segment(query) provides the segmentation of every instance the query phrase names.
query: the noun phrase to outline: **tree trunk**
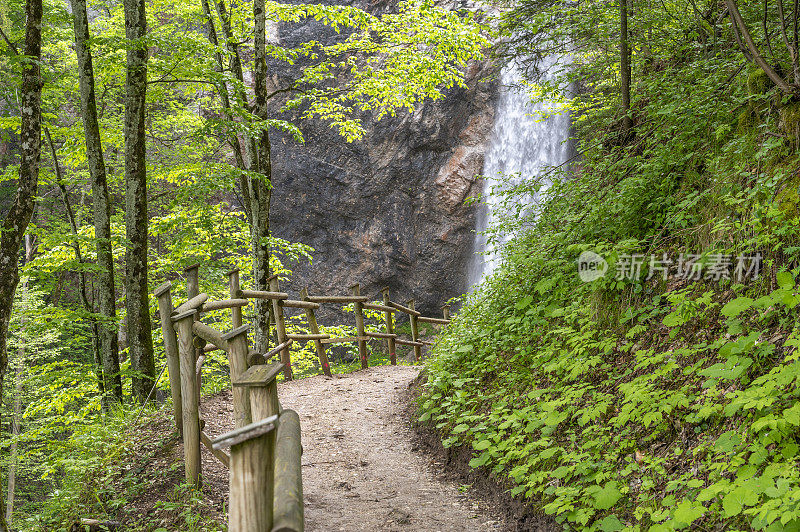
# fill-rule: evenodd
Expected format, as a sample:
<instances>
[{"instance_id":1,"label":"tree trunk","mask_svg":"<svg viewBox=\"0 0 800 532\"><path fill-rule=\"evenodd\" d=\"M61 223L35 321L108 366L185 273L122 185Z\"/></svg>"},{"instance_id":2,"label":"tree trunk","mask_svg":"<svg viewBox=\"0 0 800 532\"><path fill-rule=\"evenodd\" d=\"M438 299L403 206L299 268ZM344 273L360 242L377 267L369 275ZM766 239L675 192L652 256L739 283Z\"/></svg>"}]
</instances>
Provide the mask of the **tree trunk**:
<instances>
[{"instance_id":1,"label":"tree trunk","mask_svg":"<svg viewBox=\"0 0 800 532\"><path fill-rule=\"evenodd\" d=\"M137 373L132 380L132 395L144 401L155 378L152 338L148 298L148 267L147 263L148 245L148 220L146 180L145 115L148 50L145 41L146 33L145 0L123 0L128 41L124 131L125 147L125 216L127 240L125 282L128 348L132 370Z\"/></svg>"},{"instance_id":2,"label":"tree trunk","mask_svg":"<svg viewBox=\"0 0 800 532\"><path fill-rule=\"evenodd\" d=\"M232 144L244 148L235 155L241 170L249 170L249 175L240 180L245 209L250 226L253 261L253 283L256 290L269 291L269 215L271 196L271 149L268 134L265 130L255 139L248 139L240 144L237 138ZM254 88L255 92L254 113L260 119L267 119L266 60L266 15L263 0L258 0L254 3L255 47L254 60ZM215 7L220 20L220 29L231 57L230 68L235 77L244 85L243 70L238 48L232 34L230 17L223 0L215 0ZM256 305L256 317L254 325L254 349L258 352L267 352L269 343L271 306L267 300L257 300ZM206 14L209 39L216 45L216 34L209 9ZM237 105L248 107L247 95L241 90L233 93ZM229 97L226 87L219 87L224 106ZM251 176L258 173L257 179Z\"/></svg>"},{"instance_id":3,"label":"tree trunk","mask_svg":"<svg viewBox=\"0 0 800 532\"><path fill-rule=\"evenodd\" d=\"M248 177L251 217L251 244L253 259L253 276L256 290L268 290L268 279L270 275L269 258L269 214L271 198L271 149L268 131L263 129L256 140L256 148L255 152L257 177ZM266 17L264 0L253 0L255 34L254 39L254 90L255 94L254 113L260 120L268 119L267 98L266 46ZM269 301L259 299L256 306L254 345L256 352L266 353L269 343Z\"/></svg>"},{"instance_id":4,"label":"tree trunk","mask_svg":"<svg viewBox=\"0 0 800 532\"><path fill-rule=\"evenodd\" d=\"M20 433L22 383L22 372L25 361L25 319L20 318L20 343L18 349L17 360L14 369L15 378L11 425L11 433L14 438L11 444L8 473L8 495L6 507L6 519L8 524L12 525L16 483L16 474L18 466L18 437ZM33 248L31 234L25 234L25 263L29 262L33 255ZM23 306L27 300L28 286L27 280L23 285L21 298Z\"/></svg>"},{"instance_id":5,"label":"tree trunk","mask_svg":"<svg viewBox=\"0 0 800 532\"><path fill-rule=\"evenodd\" d=\"M89 47L89 30L86 4L86 0L71 0L73 14L81 100L88 165L91 178L97 259L100 272L96 275L98 290L98 312L108 321L98 323L99 348L104 378L104 389L119 401L122 397L122 388L120 375L118 341L116 323L114 266L111 243L110 214L110 203L96 107L94 76L91 51Z\"/></svg>"},{"instance_id":6,"label":"tree trunk","mask_svg":"<svg viewBox=\"0 0 800 532\"><path fill-rule=\"evenodd\" d=\"M19 279L19 254L24 235L34 210L34 202L37 191L41 143L41 89L42 85L39 64L41 57L41 34L42 0L26 0L25 45L24 53L27 58L23 64L21 87L21 123L20 136L21 154L16 197L3 222L0 234L0 398L3 391L3 378L8 364L7 349L7 334L15 292ZM0 531L5 532L8 528L4 513L0 511ZM2 507L2 491L0 491L0 507Z\"/></svg>"},{"instance_id":7,"label":"tree trunk","mask_svg":"<svg viewBox=\"0 0 800 532\"><path fill-rule=\"evenodd\" d=\"M202 0L202 6L206 21L206 32L210 43L216 47L219 45L216 29L208 0ZM217 85L217 89L219 94L224 112L227 120L233 120L233 115L230 100L230 94L225 81L221 80ZM249 223L253 223L250 211L250 202L246 175L243 171L236 180L243 198L242 202ZM237 135L230 135L229 141L238 168L244 171L247 167L245 162L243 149L240 141ZM225 71L223 60L221 53L217 52L215 54L217 72L221 73ZM218 10L218 12L224 12L224 7Z\"/></svg>"},{"instance_id":8,"label":"tree trunk","mask_svg":"<svg viewBox=\"0 0 800 532\"><path fill-rule=\"evenodd\" d=\"M80 245L78 241L79 227L69 199L68 192L62 174L56 151L48 128L44 127L43 131L51 151L57 184L60 190L68 220L76 239L73 247L78 265L84 265L84 261ZM100 349L98 325L96 320L93 316L90 320L92 331L92 348L99 394L104 395L106 390L104 382ZM89 298L86 272L82 270L79 273L81 300L86 313L93 313L94 309ZM104 407L107 406L105 396L103 402Z\"/></svg>"},{"instance_id":9,"label":"tree trunk","mask_svg":"<svg viewBox=\"0 0 800 532\"><path fill-rule=\"evenodd\" d=\"M633 126L630 113L631 60L629 43L628 18L628 11L627 0L619 0L620 14L620 60L622 109L625 114L622 121L622 136L623 142L627 142Z\"/></svg>"},{"instance_id":10,"label":"tree trunk","mask_svg":"<svg viewBox=\"0 0 800 532\"><path fill-rule=\"evenodd\" d=\"M742 17L739 11L737 3L733 0L724 0L730 14L734 30L738 29L741 34L741 38L753 61L759 66L773 83L782 91L787 94L797 94L798 88L790 85L780 76L764 58L758 49L753 38Z\"/></svg>"}]
</instances>

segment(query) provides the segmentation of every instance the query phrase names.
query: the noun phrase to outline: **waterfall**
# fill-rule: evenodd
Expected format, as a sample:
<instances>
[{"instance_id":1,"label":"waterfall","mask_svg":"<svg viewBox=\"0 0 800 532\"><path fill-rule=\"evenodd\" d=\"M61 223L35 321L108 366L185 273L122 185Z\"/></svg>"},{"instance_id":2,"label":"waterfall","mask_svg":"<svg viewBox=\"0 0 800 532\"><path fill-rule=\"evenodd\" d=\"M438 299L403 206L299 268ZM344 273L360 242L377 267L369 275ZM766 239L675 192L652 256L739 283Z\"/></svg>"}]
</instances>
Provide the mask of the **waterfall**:
<instances>
[{"instance_id":1,"label":"waterfall","mask_svg":"<svg viewBox=\"0 0 800 532\"><path fill-rule=\"evenodd\" d=\"M520 68L513 62L502 69L500 78L501 86L490 143L485 156L483 174L487 179L484 185L484 202L478 210L476 223L475 254L468 276L471 287L478 283L499 265L501 248L515 236L513 232L500 236L500 242L495 245L488 245L482 233L504 214L498 197L490 195L493 179L501 175L508 176L506 186L512 186L540 175L545 168L562 164L567 161L569 152L568 139L570 119L567 111L557 113L558 107L555 101L531 102L530 97L518 84L523 78ZM546 57L537 66L546 78L560 67L557 57ZM527 205L535 205L548 183L544 183L538 193L524 200ZM550 112L544 119L542 114Z\"/></svg>"}]
</instances>

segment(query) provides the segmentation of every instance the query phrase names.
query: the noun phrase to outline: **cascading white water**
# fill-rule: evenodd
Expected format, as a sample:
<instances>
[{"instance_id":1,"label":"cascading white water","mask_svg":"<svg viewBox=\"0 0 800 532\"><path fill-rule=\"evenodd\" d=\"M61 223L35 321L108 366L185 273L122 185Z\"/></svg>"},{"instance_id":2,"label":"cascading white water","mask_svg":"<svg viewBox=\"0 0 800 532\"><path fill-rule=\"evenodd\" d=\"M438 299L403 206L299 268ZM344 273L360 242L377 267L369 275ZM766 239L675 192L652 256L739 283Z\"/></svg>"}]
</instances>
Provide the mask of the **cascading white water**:
<instances>
[{"instance_id":1,"label":"cascading white water","mask_svg":"<svg viewBox=\"0 0 800 532\"><path fill-rule=\"evenodd\" d=\"M519 85L523 75L515 63L510 63L501 72L501 91L496 109L494 125L489 147L485 156L483 174L488 179L484 186L484 205L479 209L476 222L475 256L469 272L470 285L475 285L499 266L501 247L514 237L513 232L501 235L497 244L487 246L486 237L482 233L502 216L499 198L490 194L493 179L501 175L508 176L506 186L513 186L540 175L545 168L559 165L567 161L569 154L568 138L570 123L569 114L555 101L531 102L530 96ZM559 67L560 62L554 57L543 59L537 66L546 78ZM546 181L538 193L523 200L529 205L535 205L547 185Z\"/></svg>"}]
</instances>

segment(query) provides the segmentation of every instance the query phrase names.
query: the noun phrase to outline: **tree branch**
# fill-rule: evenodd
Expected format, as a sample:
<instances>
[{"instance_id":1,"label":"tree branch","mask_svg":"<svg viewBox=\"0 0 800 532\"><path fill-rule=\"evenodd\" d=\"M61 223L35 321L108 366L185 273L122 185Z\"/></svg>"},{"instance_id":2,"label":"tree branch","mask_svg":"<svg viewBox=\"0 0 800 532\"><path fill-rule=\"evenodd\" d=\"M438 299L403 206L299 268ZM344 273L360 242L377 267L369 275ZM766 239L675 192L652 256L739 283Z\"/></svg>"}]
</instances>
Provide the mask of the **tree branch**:
<instances>
[{"instance_id":1,"label":"tree branch","mask_svg":"<svg viewBox=\"0 0 800 532\"><path fill-rule=\"evenodd\" d=\"M15 55L21 55L16 47L13 43L8 37L2 29L2 27L0 27L0 34L3 38L3 39L7 44L8 46Z\"/></svg>"},{"instance_id":2,"label":"tree branch","mask_svg":"<svg viewBox=\"0 0 800 532\"><path fill-rule=\"evenodd\" d=\"M754 62L758 65L775 85L780 88L783 92L791 94L797 94L797 87L789 85L767 62L760 53L756 46L754 41L742 18L735 0L725 0L734 25L738 27Z\"/></svg>"}]
</instances>

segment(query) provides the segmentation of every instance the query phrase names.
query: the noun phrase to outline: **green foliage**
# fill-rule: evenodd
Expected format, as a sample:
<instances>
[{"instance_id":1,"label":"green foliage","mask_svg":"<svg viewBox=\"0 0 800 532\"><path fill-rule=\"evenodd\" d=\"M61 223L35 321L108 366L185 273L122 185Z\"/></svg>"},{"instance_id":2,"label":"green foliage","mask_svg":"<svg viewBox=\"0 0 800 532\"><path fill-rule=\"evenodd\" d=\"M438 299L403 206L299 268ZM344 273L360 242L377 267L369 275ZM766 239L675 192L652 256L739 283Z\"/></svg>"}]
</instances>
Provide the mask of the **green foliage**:
<instances>
[{"instance_id":1,"label":"green foliage","mask_svg":"<svg viewBox=\"0 0 800 532\"><path fill-rule=\"evenodd\" d=\"M619 137L618 4L588 3L560 4L523 0L505 14L499 31L510 37L504 53L535 58L531 51L569 51L573 61L552 83L539 83L532 95L548 96L576 81L582 89L569 100L579 161L527 178L516 188L496 187L493 203L514 207L538 192L542 200L529 210L513 209L488 231L490 240L512 232L518 236L505 248L499 269L469 297L463 310L441 338L428 365L430 380L420 400L420 419L440 431L445 446L470 446L473 466L512 481L511 492L573 529L651 531L684 529L793 530L800 526L798 455L798 300L795 278L800 239L796 170L799 161L794 106L754 67L747 68L728 25L701 16L693 8L673 3L635 5L630 37L634 52L632 104L635 138ZM716 278L676 279L663 279L644 262L640 278L618 279L613 274L621 256L635 254L676 259L681 254L697 254L698 264L708 264L715 255L761 254L763 266L757 279ZM586 249L601 254L610 264L605 278L581 284L574 261ZM755 3L743 11L754 33L759 33Z\"/></svg>"}]
</instances>

